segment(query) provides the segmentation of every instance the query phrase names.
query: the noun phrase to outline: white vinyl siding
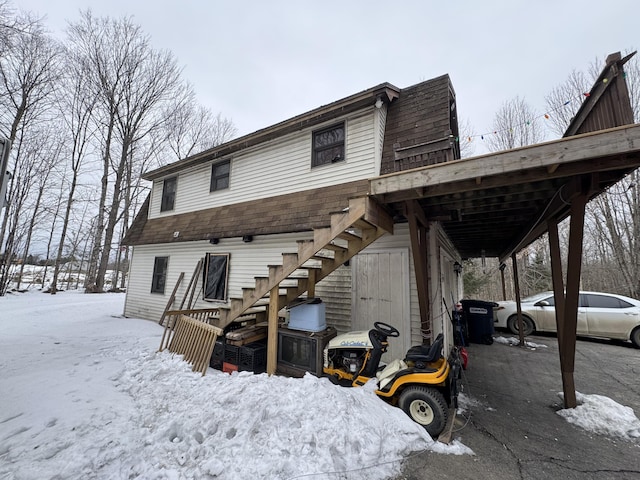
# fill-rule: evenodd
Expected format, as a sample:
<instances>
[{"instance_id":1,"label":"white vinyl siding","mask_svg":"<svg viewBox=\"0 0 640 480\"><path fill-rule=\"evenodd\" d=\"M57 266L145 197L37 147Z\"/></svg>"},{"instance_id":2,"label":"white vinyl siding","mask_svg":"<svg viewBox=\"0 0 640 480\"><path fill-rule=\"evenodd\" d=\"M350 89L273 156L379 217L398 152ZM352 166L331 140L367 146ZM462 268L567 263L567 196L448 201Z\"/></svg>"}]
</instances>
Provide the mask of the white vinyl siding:
<instances>
[{"instance_id":1,"label":"white vinyl siding","mask_svg":"<svg viewBox=\"0 0 640 480\"><path fill-rule=\"evenodd\" d=\"M316 297L322 298L325 304L327 324L334 327L340 333L344 333L351 330L351 267L347 266L341 266L322 280L316 286Z\"/></svg>"},{"instance_id":2,"label":"white vinyl siding","mask_svg":"<svg viewBox=\"0 0 640 480\"><path fill-rule=\"evenodd\" d=\"M381 109L376 109L375 114L374 127L375 125L375 169L376 175L380 175L383 148L387 113L387 106L383 105Z\"/></svg>"},{"instance_id":3,"label":"white vinyl siding","mask_svg":"<svg viewBox=\"0 0 640 480\"><path fill-rule=\"evenodd\" d=\"M228 284L229 298L242 296L242 288L255 286L254 276L268 276L268 264L282 264L282 252L297 252L296 240L312 238L312 234L282 234L255 238L252 243L244 243L239 239L223 239L217 246L204 241L135 246L131 263L125 308L126 316L158 321L172 293L181 272L185 273L177 293L173 308L179 308L188 285L199 259L207 253L230 254L229 265L229 280ZM150 294L154 260L157 256L165 256L169 257L165 294ZM213 308L220 303L203 301L202 296L202 275L198 275L198 291L194 297L195 303L191 308Z\"/></svg>"},{"instance_id":4,"label":"white vinyl siding","mask_svg":"<svg viewBox=\"0 0 640 480\"><path fill-rule=\"evenodd\" d=\"M175 208L170 212L159 212L162 193L162 178L153 183L149 217L153 218L184 213L301 191L374 177L379 174L379 162L376 158L380 132L374 121L380 117L372 107L364 111L311 128L305 129L218 160L231 160L230 184L228 189L209 192L212 161L180 172ZM312 146L312 131L344 120L346 131L346 146L345 161L311 168Z\"/></svg>"}]
</instances>

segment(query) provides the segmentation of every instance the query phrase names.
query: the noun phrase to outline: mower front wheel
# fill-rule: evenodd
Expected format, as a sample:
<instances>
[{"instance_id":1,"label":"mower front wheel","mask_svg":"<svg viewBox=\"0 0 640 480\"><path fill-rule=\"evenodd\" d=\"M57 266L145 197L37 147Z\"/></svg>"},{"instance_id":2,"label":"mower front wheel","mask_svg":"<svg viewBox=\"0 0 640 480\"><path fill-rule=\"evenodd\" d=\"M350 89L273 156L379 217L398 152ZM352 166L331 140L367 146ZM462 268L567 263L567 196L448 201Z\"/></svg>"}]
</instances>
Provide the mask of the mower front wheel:
<instances>
[{"instance_id":1,"label":"mower front wheel","mask_svg":"<svg viewBox=\"0 0 640 480\"><path fill-rule=\"evenodd\" d=\"M448 413L446 401L441 393L433 388L418 386L413 386L405 389L401 394L398 401L398 406L415 422L423 426L432 437L436 437L444 430L448 417Z\"/></svg>"}]
</instances>

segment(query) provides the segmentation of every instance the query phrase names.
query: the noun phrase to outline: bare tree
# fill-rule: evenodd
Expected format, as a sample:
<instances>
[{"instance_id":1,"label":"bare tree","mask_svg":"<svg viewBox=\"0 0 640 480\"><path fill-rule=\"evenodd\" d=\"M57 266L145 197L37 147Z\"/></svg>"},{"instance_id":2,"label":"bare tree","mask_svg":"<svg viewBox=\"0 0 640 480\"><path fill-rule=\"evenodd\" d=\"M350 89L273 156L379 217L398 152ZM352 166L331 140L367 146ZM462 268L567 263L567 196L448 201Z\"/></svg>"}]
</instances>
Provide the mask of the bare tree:
<instances>
[{"instance_id":1,"label":"bare tree","mask_svg":"<svg viewBox=\"0 0 640 480\"><path fill-rule=\"evenodd\" d=\"M165 121L161 113L165 104L176 95L179 87L179 70L172 54L165 51L155 51L150 47L148 37L143 34L140 28L128 19L95 19L90 12L84 12L80 21L70 27L70 38L77 55L89 68L89 77L99 98L99 105L102 109L103 141L102 148L103 172L98 222L92 261L96 264L95 275L88 279L87 291L102 292L116 226L121 216L120 208L125 188L124 182L135 145L155 130L160 128Z\"/></svg>"},{"instance_id":2,"label":"bare tree","mask_svg":"<svg viewBox=\"0 0 640 480\"><path fill-rule=\"evenodd\" d=\"M544 138L544 134L540 125L540 120L532 108L520 96L505 102L495 116L493 124L494 133L487 136L487 142L491 151L496 151L505 150L528 145L540 142Z\"/></svg>"},{"instance_id":3,"label":"bare tree","mask_svg":"<svg viewBox=\"0 0 640 480\"><path fill-rule=\"evenodd\" d=\"M63 143L55 123L51 122L46 125L46 130L37 129L33 134L27 144L28 149L34 157L33 163L38 173L31 180L33 186L29 186L35 197L32 205L26 209L31 213L27 226L23 253L15 288L19 290L24 270L26 259L29 255L33 236L36 230L36 226L39 222L46 195L50 187L51 178L56 166L59 162L63 148Z\"/></svg>"},{"instance_id":4,"label":"bare tree","mask_svg":"<svg viewBox=\"0 0 640 480\"><path fill-rule=\"evenodd\" d=\"M592 223L595 227L600 258L612 264L611 270L617 274L609 276L621 291L635 298L640 298L640 173L637 169L625 179L612 187L607 193L596 198L591 205L593 218Z\"/></svg>"},{"instance_id":5,"label":"bare tree","mask_svg":"<svg viewBox=\"0 0 640 480\"><path fill-rule=\"evenodd\" d=\"M550 94L545 97L547 108L549 112L549 124L550 128L558 137L562 137L580 106L584 98L584 93L588 93L595 78L591 75L580 70L573 70L567 80L553 89Z\"/></svg>"},{"instance_id":6,"label":"bare tree","mask_svg":"<svg viewBox=\"0 0 640 480\"><path fill-rule=\"evenodd\" d=\"M11 40L4 48L4 54L0 58L0 110L5 116L0 117L1 133L11 141L13 146L13 164L9 168L15 172L9 184L8 199L16 201L5 208L0 231L0 245L4 245L4 253L0 259L0 294L4 293L8 285L8 274L11 262L17 253L18 243L23 236L17 233L25 228L25 218L30 218L21 210L27 207L33 178L38 167L32 163L39 156L34 154L32 149L22 148L21 141L30 138L29 129L37 128L37 122L42 121L51 104L50 102L59 74L60 47L42 32L41 24L25 16L26 20L15 21L14 25L20 25L20 29L12 29ZM20 158L21 151L25 158Z\"/></svg>"},{"instance_id":7,"label":"bare tree","mask_svg":"<svg viewBox=\"0 0 640 480\"><path fill-rule=\"evenodd\" d=\"M460 154L461 158L465 158L473 156L475 149L475 144L470 140L476 137L475 131L469 120L470 119L463 119L459 124L459 140Z\"/></svg>"},{"instance_id":8,"label":"bare tree","mask_svg":"<svg viewBox=\"0 0 640 480\"><path fill-rule=\"evenodd\" d=\"M97 100L97 95L90 88L87 80L88 74L85 63L68 58L66 72L58 100L60 115L63 121L71 141L71 146L68 156L68 163L70 175L69 188L66 203L66 207L62 223L62 227L50 290L51 294L56 294L58 281L68 228L81 170L87 159L87 152L93 133L91 119Z\"/></svg>"}]
</instances>

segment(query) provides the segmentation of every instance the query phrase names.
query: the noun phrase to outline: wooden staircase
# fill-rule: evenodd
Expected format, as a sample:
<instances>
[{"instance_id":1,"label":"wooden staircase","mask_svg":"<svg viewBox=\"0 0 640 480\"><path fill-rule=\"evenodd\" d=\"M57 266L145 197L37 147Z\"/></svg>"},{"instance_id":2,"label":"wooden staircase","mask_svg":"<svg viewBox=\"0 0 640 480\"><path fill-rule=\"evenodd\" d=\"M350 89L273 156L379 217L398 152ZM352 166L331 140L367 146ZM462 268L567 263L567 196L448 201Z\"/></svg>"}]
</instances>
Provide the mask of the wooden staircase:
<instances>
[{"instance_id":1,"label":"wooden staircase","mask_svg":"<svg viewBox=\"0 0 640 480\"><path fill-rule=\"evenodd\" d=\"M315 295L315 284L324 278L365 248L386 233L393 233L393 220L389 213L374 200L368 196L349 200L349 207L343 211L331 214L330 226L313 229L313 239L298 241L297 253L282 253L282 265L268 265L268 277L255 277L255 286L243 289L242 298L232 298L228 306L219 307L219 316L213 323L223 329L240 316L251 314L261 315L269 308L271 290L278 286L278 311L306 292L310 297Z\"/></svg>"}]
</instances>

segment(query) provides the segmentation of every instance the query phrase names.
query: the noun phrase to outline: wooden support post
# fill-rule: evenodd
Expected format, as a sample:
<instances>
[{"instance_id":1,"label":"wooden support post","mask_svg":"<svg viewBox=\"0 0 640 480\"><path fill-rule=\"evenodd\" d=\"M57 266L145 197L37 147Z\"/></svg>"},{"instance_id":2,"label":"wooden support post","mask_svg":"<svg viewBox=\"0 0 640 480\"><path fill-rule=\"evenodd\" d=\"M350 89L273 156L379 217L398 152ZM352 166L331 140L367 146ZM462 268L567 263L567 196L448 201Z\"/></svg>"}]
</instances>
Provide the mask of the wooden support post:
<instances>
[{"instance_id":1,"label":"wooden support post","mask_svg":"<svg viewBox=\"0 0 640 480\"><path fill-rule=\"evenodd\" d=\"M525 344L523 328L523 324L520 292L519 285L518 272L516 254L515 252L511 254L512 260L512 264L514 280L514 286L516 302L517 310L517 321L518 325L520 346L524 346Z\"/></svg>"},{"instance_id":2,"label":"wooden support post","mask_svg":"<svg viewBox=\"0 0 640 480\"><path fill-rule=\"evenodd\" d=\"M267 373L271 375L275 374L277 369L278 328L278 313L279 307L278 303L279 297L279 284L270 290L270 296L268 314L267 360Z\"/></svg>"},{"instance_id":3,"label":"wooden support post","mask_svg":"<svg viewBox=\"0 0 640 480\"><path fill-rule=\"evenodd\" d=\"M312 298L315 297L316 275L316 270L312 269L311 268L308 272L308 279L307 294L308 298Z\"/></svg>"},{"instance_id":4,"label":"wooden support post","mask_svg":"<svg viewBox=\"0 0 640 480\"><path fill-rule=\"evenodd\" d=\"M502 296L503 301L507 301L506 292L506 288L504 271L506 266L505 264L501 264L500 268L499 268L501 276Z\"/></svg>"},{"instance_id":5,"label":"wooden support post","mask_svg":"<svg viewBox=\"0 0 640 480\"><path fill-rule=\"evenodd\" d=\"M560 354L564 361L564 365L561 365L565 408L575 408L577 404L575 388L574 373L577 324L577 317L579 302L579 290L581 270L585 207L587 200L587 195L581 194L571 200L571 213L567 270L566 293L564 308L564 320L562 332L559 336L559 344Z\"/></svg>"},{"instance_id":6,"label":"wooden support post","mask_svg":"<svg viewBox=\"0 0 640 480\"><path fill-rule=\"evenodd\" d=\"M565 291L562 268L558 228L558 223L556 219L553 219L548 222L548 229L550 252L552 277L552 281L554 293L554 297L558 344L562 344L564 319ZM563 360L562 351L559 350L560 354L560 361L562 366Z\"/></svg>"},{"instance_id":7,"label":"wooden support post","mask_svg":"<svg viewBox=\"0 0 640 480\"><path fill-rule=\"evenodd\" d=\"M428 231L425 218L422 209L418 203L414 201L406 202L407 217L409 221L411 247L413 256L419 307L421 322L421 329L423 333L431 333L431 324L429 316L429 299L427 267L427 252L428 248L427 241L427 233Z\"/></svg>"}]
</instances>

